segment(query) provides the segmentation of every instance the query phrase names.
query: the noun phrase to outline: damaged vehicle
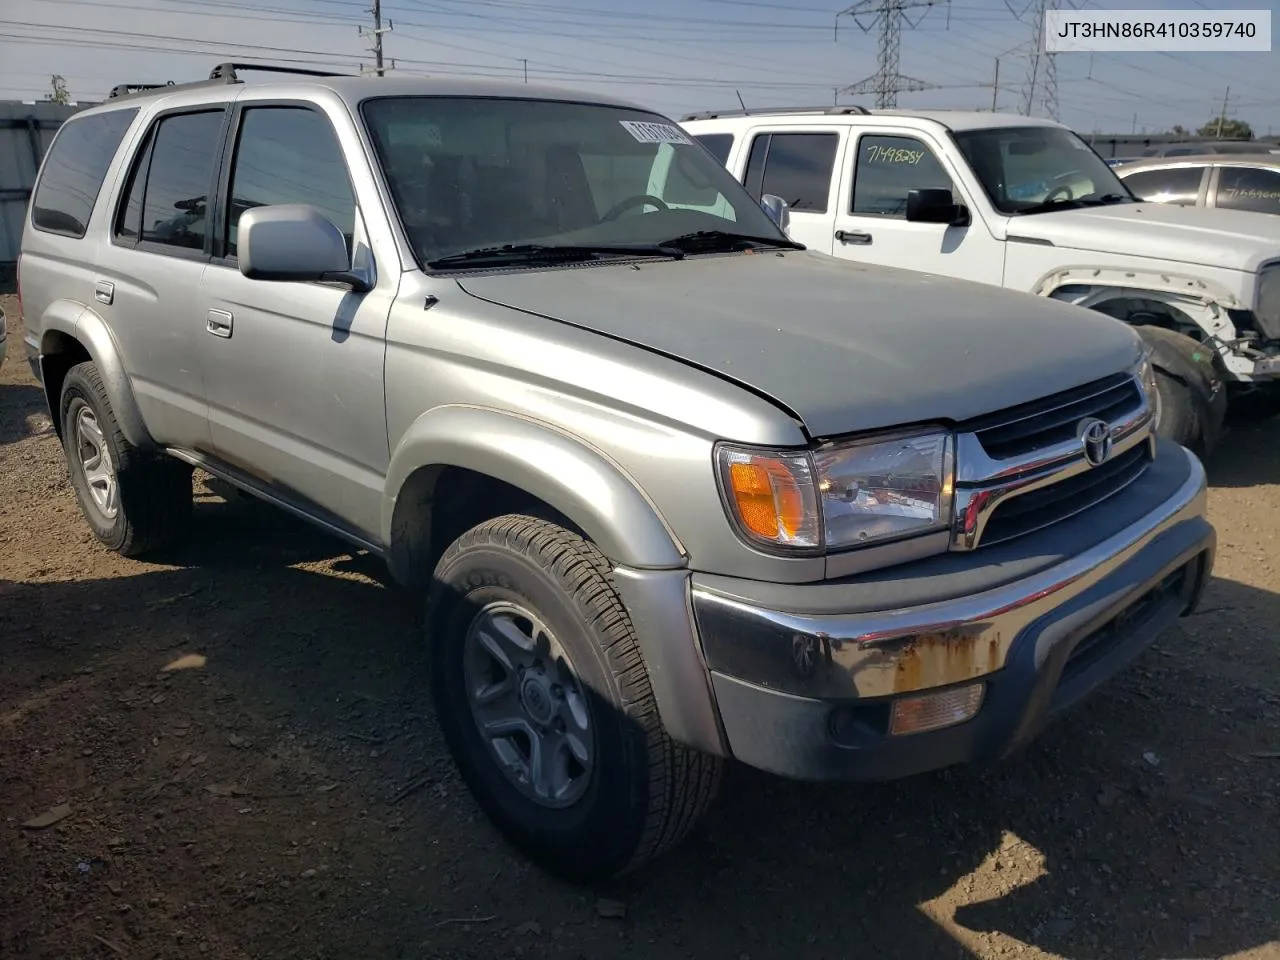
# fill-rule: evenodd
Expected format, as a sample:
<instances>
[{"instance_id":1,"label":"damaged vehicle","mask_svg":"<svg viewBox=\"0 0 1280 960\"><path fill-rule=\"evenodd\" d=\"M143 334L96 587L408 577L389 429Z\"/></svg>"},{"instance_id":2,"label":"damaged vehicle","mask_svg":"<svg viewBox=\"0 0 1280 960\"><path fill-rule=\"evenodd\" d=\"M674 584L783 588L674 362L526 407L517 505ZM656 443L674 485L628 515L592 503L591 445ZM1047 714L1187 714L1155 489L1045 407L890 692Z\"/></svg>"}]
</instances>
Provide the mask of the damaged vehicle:
<instances>
[{"instance_id":1,"label":"damaged vehicle","mask_svg":"<svg viewBox=\"0 0 1280 960\"><path fill-rule=\"evenodd\" d=\"M630 871L678 843L712 803L729 760L802 780L884 780L1010 754L1113 676L1197 604L1216 552L1200 459L1154 431L1158 389L1149 347L1115 318L976 284L833 259L792 242L739 183L671 120L626 102L573 90L456 79L283 75L249 82L229 63L205 81L123 93L66 120L46 154L24 229L19 267L27 356L44 389L81 511L99 542L124 556L153 555L189 533L195 466L385 561L395 581L420 596L437 725L468 787L495 826L546 869L582 881Z\"/></svg>"},{"instance_id":2,"label":"damaged vehicle","mask_svg":"<svg viewBox=\"0 0 1280 960\"><path fill-rule=\"evenodd\" d=\"M952 111L875 110L841 107L704 112L685 116L681 125L723 161L754 197L777 196L788 205L789 235L814 250L862 263L895 266L1001 286L1103 312L1136 328L1154 350L1160 401L1160 432L1205 454L1219 439L1228 402L1274 404L1280 385L1280 222L1229 209L1185 209L1141 201L1083 139L1061 124L1024 116Z\"/></svg>"}]
</instances>

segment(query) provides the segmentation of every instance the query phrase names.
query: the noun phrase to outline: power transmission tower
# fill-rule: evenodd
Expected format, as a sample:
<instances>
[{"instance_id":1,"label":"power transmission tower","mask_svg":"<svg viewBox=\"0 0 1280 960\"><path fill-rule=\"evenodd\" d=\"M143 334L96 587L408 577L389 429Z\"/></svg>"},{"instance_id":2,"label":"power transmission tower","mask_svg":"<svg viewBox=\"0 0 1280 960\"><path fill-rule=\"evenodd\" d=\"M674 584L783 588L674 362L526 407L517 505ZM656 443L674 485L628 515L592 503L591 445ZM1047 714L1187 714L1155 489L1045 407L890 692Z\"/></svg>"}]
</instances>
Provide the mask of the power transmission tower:
<instances>
[{"instance_id":1,"label":"power transmission tower","mask_svg":"<svg viewBox=\"0 0 1280 960\"><path fill-rule=\"evenodd\" d=\"M1050 0L1034 0L1019 11L1009 0L1005 0L1007 6L1017 19L1023 20L1028 14L1032 15L1033 35L1029 50L1027 72L1023 87L1021 113L1029 116L1036 102L1037 86L1042 90L1040 101L1046 115L1055 121L1059 119L1059 104L1056 53L1045 50L1045 30L1046 10L1050 8ZM1080 0L1068 0L1065 5L1073 9L1078 9ZM1053 3L1054 9L1060 8L1062 3Z\"/></svg>"},{"instance_id":2,"label":"power transmission tower","mask_svg":"<svg viewBox=\"0 0 1280 960\"><path fill-rule=\"evenodd\" d=\"M370 51L374 58L375 64L372 72L379 76L384 76L383 35L393 29L392 21L388 19L386 26L383 26L381 14L381 0L373 0L372 8L368 11L373 15L373 28L369 30L362 26L358 27L358 31L361 36L370 35L372 44ZM394 69L394 60L391 65Z\"/></svg>"},{"instance_id":3,"label":"power transmission tower","mask_svg":"<svg viewBox=\"0 0 1280 960\"><path fill-rule=\"evenodd\" d=\"M884 109L896 107L897 93L933 89L938 85L901 75L899 68L902 22L914 29L932 6L949 2L949 0L860 0L836 16L850 16L866 33L879 23L878 67L875 74L845 88L840 92L848 94L875 93L875 108ZM924 13L913 22L905 12L910 9L923 9Z\"/></svg>"}]
</instances>

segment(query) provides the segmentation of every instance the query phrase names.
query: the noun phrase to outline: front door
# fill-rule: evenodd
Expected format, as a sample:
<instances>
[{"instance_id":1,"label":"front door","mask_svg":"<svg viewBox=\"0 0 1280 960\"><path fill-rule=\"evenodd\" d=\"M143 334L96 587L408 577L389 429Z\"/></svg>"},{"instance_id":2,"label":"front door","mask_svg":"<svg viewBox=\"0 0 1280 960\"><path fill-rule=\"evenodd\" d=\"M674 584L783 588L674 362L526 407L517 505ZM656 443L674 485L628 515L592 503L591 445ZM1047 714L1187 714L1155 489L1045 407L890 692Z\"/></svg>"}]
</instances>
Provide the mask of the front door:
<instances>
[{"instance_id":1,"label":"front door","mask_svg":"<svg viewBox=\"0 0 1280 960\"><path fill-rule=\"evenodd\" d=\"M1003 284L1004 244L991 235L960 180L922 134L861 129L846 147L850 162L845 164L834 224L834 255L861 262L899 267L998 285ZM971 222L964 226L907 221L906 214L907 195L911 189L949 189L957 201L971 209Z\"/></svg>"},{"instance_id":2,"label":"front door","mask_svg":"<svg viewBox=\"0 0 1280 960\"><path fill-rule=\"evenodd\" d=\"M272 282L247 279L237 268L237 223L243 212L256 206L300 203L315 206L344 232L355 257L371 256L338 137L327 115L314 104L254 104L250 100L237 108L234 151L224 189L223 218L202 286L204 375L214 455L284 497L351 532L371 537L379 530L382 484L389 458L383 387L385 334L394 277L389 276L368 294L357 294L344 285L314 282Z\"/></svg>"}]
</instances>

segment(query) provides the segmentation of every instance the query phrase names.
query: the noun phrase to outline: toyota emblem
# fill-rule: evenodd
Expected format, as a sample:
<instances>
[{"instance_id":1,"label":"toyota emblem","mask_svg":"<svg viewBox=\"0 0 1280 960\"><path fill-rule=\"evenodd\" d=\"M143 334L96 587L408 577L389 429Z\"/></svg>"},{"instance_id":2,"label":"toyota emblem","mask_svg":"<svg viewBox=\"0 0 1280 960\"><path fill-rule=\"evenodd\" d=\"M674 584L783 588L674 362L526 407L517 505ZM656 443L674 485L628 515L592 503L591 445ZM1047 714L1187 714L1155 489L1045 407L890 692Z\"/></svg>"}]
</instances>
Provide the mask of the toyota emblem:
<instances>
[{"instance_id":1,"label":"toyota emblem","mask_svg":"<svg viewBox=\"0 0 1280 960\"><path fill-rule=\"evenodd\" d=\"M1091 466L1099 466L1107 460L1111 452L1111 433L1109 425L1105 421L1095 418L1085 418L1078 426L1078 436L1081 442L1085 458Z\"/></svg>"}]
</instances>

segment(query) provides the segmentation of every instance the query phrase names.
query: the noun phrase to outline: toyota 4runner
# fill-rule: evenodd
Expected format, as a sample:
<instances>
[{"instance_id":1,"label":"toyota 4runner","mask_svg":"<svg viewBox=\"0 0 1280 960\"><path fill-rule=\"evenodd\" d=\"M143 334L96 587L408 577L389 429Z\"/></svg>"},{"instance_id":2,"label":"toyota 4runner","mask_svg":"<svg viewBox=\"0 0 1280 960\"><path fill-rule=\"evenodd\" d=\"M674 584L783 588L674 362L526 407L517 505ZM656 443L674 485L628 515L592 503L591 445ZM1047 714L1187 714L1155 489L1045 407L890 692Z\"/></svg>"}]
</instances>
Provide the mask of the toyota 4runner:
<instances>
[{"instance_id":1,"label":"toyota 4runner","mask_svg":"<svg viewBox=\"0 0 1280 960\"><path fill-rule=\"evenodd\" d=\"M42 165L22 239L20 279L28 358L44 386L83 515L101 543L128 557L159 550L183 535L192 511L192 467L199 467L384 559L397 580L425 597L431 683L438 720L463 777L492 822L546 868L577 879L615 875L678 842L712 800L727 758L795 779L881 780L1008 753L1118 670L1197 602L1216 549L1199 459L1153 432L1153 370L1139 336L1114 318L977 284L852 263L798 248L715 158L666 118L616 100L540 87L451 80L296 76L246 84L233 64L198 83L123 92L65 122Z\"/></svg>"},{"instance_id":2,"label":"toyota 4runner","mask_svg":"<svg viewBox=\"0 0 1280 960\"><path fill-rule=\"evenodd\" d=\"M716 154L755 197L776 194L789 204L789 235L814 250L862 263L896 266L1020 290L1103 312L1137 327L1152 349L1160 398L1159 432L1203 453L1213 447L1221 433L1229 384L1241 409L1274 411L1280 398L1280 220L1242 211L1195 209L1140 202L1086 142L1061 124L1024 116L954 111L867 110L859 106L701 112L684 117L682 126Z\"/></svg>"}]
</instances>

